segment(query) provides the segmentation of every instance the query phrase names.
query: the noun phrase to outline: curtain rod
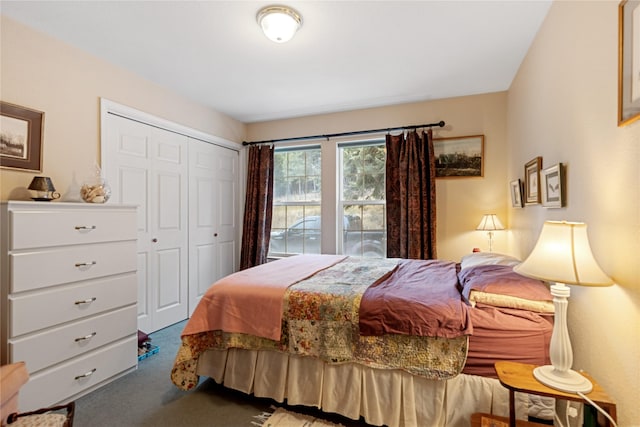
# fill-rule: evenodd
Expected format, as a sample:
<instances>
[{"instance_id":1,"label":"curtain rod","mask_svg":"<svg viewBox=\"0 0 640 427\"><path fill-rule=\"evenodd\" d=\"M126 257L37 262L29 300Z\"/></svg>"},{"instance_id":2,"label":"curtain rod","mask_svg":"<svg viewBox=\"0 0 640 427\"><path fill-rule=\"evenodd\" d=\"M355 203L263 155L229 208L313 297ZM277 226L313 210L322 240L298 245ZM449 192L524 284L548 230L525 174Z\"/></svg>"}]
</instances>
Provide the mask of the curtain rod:
<instances>
[{"instance_id":1,"label":"curtain rod","mask_svg":"<svg viewBox=\"0 0 640 427\"><path fill-rule=\"evenodd\" d=\"M251 142L243 141L242 146L281 142L296 141L318 139L328 139L333 137L348 136L363 134L367 134L384 132L388 132L396 130L402 130L415 129L429 127L445 127L445 121L440 121L436 123L417 125L413 125L398 127L388 128L369 130L346 132L330 134L296 137L287 138L270 140L256 141Z\"/></svg>"}]
</instances>

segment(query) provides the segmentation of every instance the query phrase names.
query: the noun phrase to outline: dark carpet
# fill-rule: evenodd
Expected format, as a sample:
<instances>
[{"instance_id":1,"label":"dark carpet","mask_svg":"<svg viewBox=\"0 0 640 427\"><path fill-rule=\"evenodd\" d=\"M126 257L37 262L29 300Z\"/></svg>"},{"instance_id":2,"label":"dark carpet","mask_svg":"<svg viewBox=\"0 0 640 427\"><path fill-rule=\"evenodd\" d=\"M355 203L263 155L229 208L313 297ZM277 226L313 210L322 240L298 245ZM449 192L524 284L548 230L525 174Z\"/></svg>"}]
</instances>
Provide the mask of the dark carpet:
<instances>
[{"instance_id":1,"label":"dark carpet","mask_svg":"<svg viewBox=\"0 0 640 427\"><path fill-rule=\"evenodd\" d=\"M310 415L350 427L367 427L366 423L361 420L354 421L335 414L326 414L314 408L284 405L271 399L258 398L222 386L207 378L202 378L196 389L186 392L180 390L170 381L170 373L180 342L180 334L186 322L184 321L151 334L151 343L159 347L159 352L138 362L138 369L76 400L76 413L74 419L74 427L170 427L198 427L202 426L215 427L251 427L260 422L259 415L265 412L272 412L277 407L283 407L288 410Z\"/></svg>"},{"instance_id":2,"label":"dark carpet","mask_svg":"<svg viewBox=\"0 0 640 427\"><path fill-rule=\"evenodd\" d=\"M222 387L210 379L204 378L195 390L184 392L175 387L170 379L171 368L180 343L179 335L184 326L185 321L150 334L152 344L159 347L159 352L139 362L138 369L91 393L76 400L76 414L74 418L74 426L79 427L173 426L250 427L254 416L269 410L274 401L267 399L261 399Z\"/></svg>"}]
</instances>

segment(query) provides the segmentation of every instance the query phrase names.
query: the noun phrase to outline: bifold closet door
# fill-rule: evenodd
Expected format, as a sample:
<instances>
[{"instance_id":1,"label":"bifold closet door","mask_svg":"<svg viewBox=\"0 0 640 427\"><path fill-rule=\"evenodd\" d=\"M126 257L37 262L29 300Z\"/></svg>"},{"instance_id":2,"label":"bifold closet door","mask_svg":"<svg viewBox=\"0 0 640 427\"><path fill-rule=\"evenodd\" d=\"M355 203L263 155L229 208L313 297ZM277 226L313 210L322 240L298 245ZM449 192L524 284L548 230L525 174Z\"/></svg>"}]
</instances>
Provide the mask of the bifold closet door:
<instances>
[{"instance_id":1,"label":"bifold closet door","mask_svg":"<svg viewBox=\"0 0 640 427\"><path fill-rule=\"evenodd\" d=\"M193 312L198 302L210 285L222 277L234 272L237 264L236 256L237 208L238 152L201 141L191 140L189 144L189 266L189 315Z\"/></svg>"},{"instance_id":2,"label":"bifold closet door","mask_svg":"<svg viewBox=\"0 0 640 427\"><path fill-rule=\"evenodd\" d=\"M103 150L107 158L102 160L106 175L112 188L112 203L138 204L138 327L148 333L158 330L187 318L189 308L188 295L188 137L132 120L109 114L106 122L107 130Z\"/></svg>"}]
</instances>

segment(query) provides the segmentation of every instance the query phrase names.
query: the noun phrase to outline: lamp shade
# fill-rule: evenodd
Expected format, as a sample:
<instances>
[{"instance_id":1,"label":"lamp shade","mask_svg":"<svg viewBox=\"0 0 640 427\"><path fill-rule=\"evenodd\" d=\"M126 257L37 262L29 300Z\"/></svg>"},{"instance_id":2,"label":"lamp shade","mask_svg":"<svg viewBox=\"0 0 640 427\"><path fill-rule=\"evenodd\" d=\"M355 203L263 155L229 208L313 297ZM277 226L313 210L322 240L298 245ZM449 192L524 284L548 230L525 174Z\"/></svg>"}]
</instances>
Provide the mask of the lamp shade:
<instances>
[{"instance_id":1,"label":"lamp shade","mask_svg":"<svg viewBox=\"0 0 640 427\"><path fill-rule=\"evenodd\" d=\"M477 228L477 230L489 231L498 230L504 230L505 228L498 218L496 214L487 214L483 216L483 217L480 223Z\"/></svg>"},{"instance_id":2,"label":"lamp shade","mask_svg":"<svg viewBox=\"0 0 640 427\"><path fill-rule=\"evenodd\" d=\"M55 188L50 177L36 176L32 180L28 188L30 190L45 192L55 191Z\"/></svg>"},{"instance_id":3,"label":"lamp shade","mask_svg":"<svg viewBox=\"0 0 640 427\"><path fill-rule=\"evenodd\" d=\"M283 43L291 40L302 24L301 16L294 10L285 6L268 6L259 11L256 18L263 31L267 38L277 43Z\"/></svg>"},{"instance_id":4,"label":"lamp shade","mask_svg":"<svg viewBox=\"0 0 640 427\"><path fill-rule=\"evenodd\" d=\"M586 286L607 286L613 284L613 280L602 271L592 253L587 234L587 224L578 222L554 221L546 221L543 225L539 238L533 250L527 259L513 269L518 273L527 276L547 281Z\"/></svg>"}]
</instances>

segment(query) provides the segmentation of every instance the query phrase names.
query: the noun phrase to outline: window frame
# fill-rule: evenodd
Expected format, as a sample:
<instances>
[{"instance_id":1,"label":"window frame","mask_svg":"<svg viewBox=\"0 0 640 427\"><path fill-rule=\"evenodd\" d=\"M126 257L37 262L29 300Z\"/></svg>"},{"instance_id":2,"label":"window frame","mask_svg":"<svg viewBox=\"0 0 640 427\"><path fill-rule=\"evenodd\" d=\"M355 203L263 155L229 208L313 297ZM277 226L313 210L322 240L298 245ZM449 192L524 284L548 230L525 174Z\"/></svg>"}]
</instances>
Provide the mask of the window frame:
<instances>
[{"instance_id":1,"label":"window frame","mask_svg":"<svg viewBox=\"0 0 640 427\"><path fill-rule=\"evenodd\" d=\"M287 146L279 148L275 148L275 153L281 153L303 151L319 150L321 158L320 169L320 182L321 189L319 201L289 201L277 202L275 199L275 187L274 190L274 196L272 204L272 209L277 206L294 207L317 207L321 212L324 195L322 179L323 162L322 155L322 144L313 143L311 144ZM275 259L298 255L300 253L278 252L271 252L269 247L268 258ZM320 227L320 234L322 237L322 232L324 228L324 222L321 218ZM294 223L298 221L297 219L284 230L289 230ZM322 245L320 241L320 251L322 254ZM275 185L275 172L274 170L274 187ZM273 225L271 231L273 231Z\"/></svg>"},{"instance_id":2,"label":"window frame","mask_svg":"<svg viewBox=\"0 0 640 427\"><path fill-rule=\"evenodd\" d=\"M385 136L370 136L366 139L356 139L339 141L335 139L319 142L315 141L303 143L297 142L286 143L274 150L279 152L320 149L321 161L320 179L321 183L321 194L319 202L302 201L298 202L275 202L275 196L272 206L312 206L320 208L321 223L320 228L321 239L320 252L328 254L339 254L344 253L343 233L344 229L343 210L345 205L384 205L384 241L386 246L386 200L370 200L343 202L342 197L343 185L342 154L342 148L352 146L385 145ZM273 259L297 255L291 253L269 252L268 257Z\"/></svg>"},{"instance_id":3,"label":"window frame","mask_svg":"<svg viewBox=\"0 0 640 427\"><path fill-rule=\"evenodd\" d=\"M365 140L360 140L338 143L336 145L337 156L336 169L336 173L338 181L338 185L335 196L336 198L336 221L337 245L336 249L338 254L344 254L345 252L343 235L344 231L344 220L338 221L338 219L343 217L344 205L354 206L375 205L383 205L383 220L384 226L383 237L383 241L386 246L386 203L386 199L381 200L379 199L370 200L348 201L343 200L344 182L343 159L343 148L374 146L385 146L385 137L378 138L369 138ZM386 248L385 246L384 251L386 257ZM385 183L386 181L386 170L385 172Z\"/></svg>"}]
</instances>

